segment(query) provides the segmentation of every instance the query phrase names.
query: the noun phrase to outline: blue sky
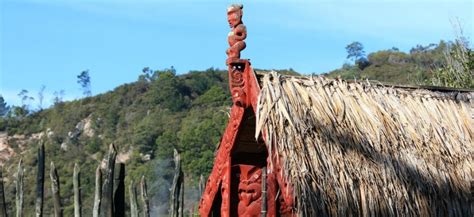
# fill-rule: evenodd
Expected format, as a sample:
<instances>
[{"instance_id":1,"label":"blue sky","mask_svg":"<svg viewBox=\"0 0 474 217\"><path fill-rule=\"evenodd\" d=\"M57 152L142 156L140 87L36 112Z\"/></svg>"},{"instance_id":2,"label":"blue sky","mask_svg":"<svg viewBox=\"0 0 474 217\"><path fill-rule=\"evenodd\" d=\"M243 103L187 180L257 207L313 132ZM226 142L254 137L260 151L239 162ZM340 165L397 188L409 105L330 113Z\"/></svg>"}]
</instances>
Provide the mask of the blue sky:
<instances>
[{"instance_id":1,"label":"blue sky","mask_svg":"<svg viewBox=\"0 0 474 217\"><path fill-rule=\"evenodd\" d=\"M46 104L50 104L53 91L65 90L67 100L82 97L75 77L83 70L90 70L93 94L102 93L122 84L135 81L143 68L161 69L174 66L179 74L194 70L203 70L211 67L225 68L226 37L229 30L226 20L226 8L232 1L162 1L140 0L42 0L0 0L0 92L9 104L20 104L17 94L23 89L27 89L34 98L41 86L45 85ZM455 38L451 21L458 19L462 25L465 34L472 42L474 5L472 1L403 0L397 1L370 0L354 1L244 1L244 21L248 30L247 48L241 57L251 59L253 66L257 68L274 69L291 68L304 73L321 73L340 67L346 60L345 46L354 41L361 41L367 53L393 47L406 51L417 44L437 43L440 39L449 40Z\"/></svg>"}]
</instances>

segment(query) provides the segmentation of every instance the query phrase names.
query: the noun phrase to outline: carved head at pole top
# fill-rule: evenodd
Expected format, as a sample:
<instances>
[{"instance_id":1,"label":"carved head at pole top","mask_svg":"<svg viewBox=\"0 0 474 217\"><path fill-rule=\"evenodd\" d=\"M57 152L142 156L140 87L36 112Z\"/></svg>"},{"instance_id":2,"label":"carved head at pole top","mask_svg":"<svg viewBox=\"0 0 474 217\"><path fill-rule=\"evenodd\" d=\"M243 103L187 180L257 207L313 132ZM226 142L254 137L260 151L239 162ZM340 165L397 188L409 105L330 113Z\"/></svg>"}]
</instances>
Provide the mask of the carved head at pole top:
<instances>
[{"instance_id":1,"label":"carved head at pole top","mask_svg":"<svg viewBox=\"0 0 474 217\"><path fill-rule=\"evenodd\" d=\"M242 23L242 19L243 13L242 8L243 10L243 5L241 4L232 4L227 8L227 12L228 22L230 27L233 28Z\"/></svg>"}]
</instances>

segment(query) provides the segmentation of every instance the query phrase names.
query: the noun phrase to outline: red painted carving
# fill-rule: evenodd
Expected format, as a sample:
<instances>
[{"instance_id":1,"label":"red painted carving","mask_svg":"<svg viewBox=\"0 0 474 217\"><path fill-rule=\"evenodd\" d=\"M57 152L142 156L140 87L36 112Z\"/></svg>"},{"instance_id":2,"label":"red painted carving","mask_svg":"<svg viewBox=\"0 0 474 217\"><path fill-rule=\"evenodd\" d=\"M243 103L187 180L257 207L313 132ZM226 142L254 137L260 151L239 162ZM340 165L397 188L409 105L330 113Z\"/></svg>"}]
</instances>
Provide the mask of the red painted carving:
<instances>
[{"instance_id":1,"label":"red painted carving","mask_svg":"<svg viewBox=\"0 0 474 217\"><path fill-rule=\"evenodd\" d=\"M247 35L246 28L242 21L243 12L242 10L243 6L239 4L233 4L227 8L227 17L229 25L231 29L228 35L228 39L229 47L226 52L228 57L225 63L228 65L229 75L229 85L231 90L232 98L234 102L237 106L243 107L247 107L248 103L246 91L246 80L245 76L249 73L245 73L248 69L250 64L248 60L240 59L240 53L246 46L245 41L244 41Z\"/></svg>"},{"instance_id":2,"label":"red painted carving","mask_svg":"<svg viewBox=\"0 0 474 217\"><path fill-rule=\"evenodd\" d=\"M259 167L252 165L239 164L232 167L232 175L234 188L233 189L237 191L236 193L238 198L235 198L234 202L235 200L237 210L232 210L232 212L238 214L238 216L242 216L255 217L259 216L261 210L262 198L262 178L262 171Z\"/></svg>"},{"instance_id":3,"label":"red painted carving","mask_svg":"<svg viewBox=\"0 0 474 217\"><path fill-rule=\"evenodd\" d=\"M261 170L257 167L249 165L244 166L240 165L241 169L241 175L238 179L232 176L231 157L231 151L234 146L243 117L245 108L250 107L255 111L257 106L258 96L260 92L260 88L257 80L249 61L244 59L240 59L240 53L246 46L244 40L247 34L245 25L242 22L242 5L231 5L227 10L228 21L231 28L228 38L230 47L226 52L228 56L226 61L229 71L229 84L234 104L231 109L229 121L217 151L212 171L207 181L205 190L202 196L199 208L200 216L210 216L213 208L214 202L219 191L221 200L220 207L221 216L227 217L231 215L233 216L231 206L237 209L238 216L259 216L261 209ZM294 204L291 186L287 183L280 166L279 157L274 153L268 159L267 167L268 171L267 178L267 216L285 216L296 216L294 209ZM231 198L233 194L232 189L232 184L238 184L238 198ZM232 205L232 204L236 200L237 206ZM262 136L266 141L266 135Z\"/></svg>"},{"instance_id":4,"label":"red painted carving","mask_svg":"<svg viewBox=\"0 0 474 217\"><path fill-rule=\"evenodd\" d=\"M230 152L237 136L238 130L244 114L244 110L242 107L234 106L231 109L231 113L229 121L219 146L212 171L206 184L206 189L203 194L200 202L199 209L201 216L210 216L211 211L216 194L219 190L220 185L221 194L222 198L221 211L222 216L228 216L230 207L230 189L229 189L231 180L230 179Z\"/></svg>"},{"instance_id":5,"label":"red painted carving","mask_svg":"<svg viewBox=\"0 0 474 217\"><path fill-rule=\"evenodd\" d=\"M242 21L243 11L243 5L239 4L233 4L227 8L227 17L230 28L231 26L231 31L228 35L228 42L230 46L226 52L228 56L226 63L229 65L234 62L240 60L240 52L245 49L246 45L244 41L247 35L246 28Z\"/></svg>"},{"instance_id":6,"label":"red painted carving","mask_svg":"<svg viewBox=\"0 0 474 217\"><path fill-rule=\"evenodd\" d=\"M244 107L245 108L249 106L249 102L247 95L247 86L248 76L251 72L250 64L248 60L240 60L237 64L237 62L232 63L232 65L229 65L229 84L232 97L234 104L240 107Z\"/></svg>"}]
</instances>

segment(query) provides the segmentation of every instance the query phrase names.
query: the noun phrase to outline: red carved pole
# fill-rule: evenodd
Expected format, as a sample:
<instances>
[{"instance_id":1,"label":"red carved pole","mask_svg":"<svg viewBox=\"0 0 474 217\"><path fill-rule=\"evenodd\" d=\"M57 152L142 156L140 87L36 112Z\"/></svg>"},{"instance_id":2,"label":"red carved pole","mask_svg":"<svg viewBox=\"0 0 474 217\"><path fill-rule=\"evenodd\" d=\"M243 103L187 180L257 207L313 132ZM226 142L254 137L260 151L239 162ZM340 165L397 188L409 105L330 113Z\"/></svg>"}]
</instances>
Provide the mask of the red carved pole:
<instances>
[{"instance_id":1,"label":"red carved pole","mask_svg":"<svg viewBox=\"0 0 474 217\"><path fill-rule=\"evenodd\" d=\"M235 4L227 7L227 17L231 30L228 36L228 42L230 47L226 50L227 56L226 63L228 67L229 75L229 86L234 104L231 109L230 119L218 148L212 171L208 179L200 202L199 209L201 216L210 216L216 212L220 211L220 215L226 217L230 216L236 210L231 210L231 206L237 202L237 208L240 210L238 214L242 216L254 216L254 214L260 215L262 211L266 212L266 216L275 216L280 212L286 216L295 216L292 212L293 205L292 192L291 187L286 183L280 168L277 155L268 156L267 165L272 165L272 167L267 167L263 171L269 170L264 179L262 176L262 171L260 166L239 164L232 165L231 154L237 138L238 132L243 120L245 109L251 107L255 113L256 111L260 88L256 76L251 68L249 60L240 58L240 52L246 47L245 40L247 35L246 28L242 21L243 11L243 6ZM277 202L275 201L278 189L281 191L280 197L280 204L284 209L277 210ZM266 185L266 198L261 196L261 190L262 177ZM238 198L230 198L236 192L230 192L233 185L238 185ZM239 173L240 178L232 180L233 168L243 173ZM217 198L222 198L219 205Z\"/></svg>"}]
</instances>

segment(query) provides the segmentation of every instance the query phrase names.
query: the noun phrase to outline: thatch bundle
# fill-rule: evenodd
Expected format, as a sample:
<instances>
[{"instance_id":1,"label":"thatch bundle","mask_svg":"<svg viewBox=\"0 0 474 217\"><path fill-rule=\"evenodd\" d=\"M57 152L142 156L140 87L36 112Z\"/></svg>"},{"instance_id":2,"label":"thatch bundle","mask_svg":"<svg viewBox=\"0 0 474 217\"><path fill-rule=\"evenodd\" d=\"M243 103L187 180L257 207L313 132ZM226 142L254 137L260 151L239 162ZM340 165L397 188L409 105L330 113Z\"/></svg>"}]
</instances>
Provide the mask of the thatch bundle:
<instances>
[{"instance_id":1,"label":"thatch bundle","mask_svg":"<svg viewBox=\"0 0 474 217\"><path fill-rule=\"evenodd\" d=\"M473 92L440 92L427 90L398 88L362 82L349 82L318 77L303 77L281 76L273 72L260 78L262 87L257 110L257 137L260 132L264 133L270 154L277 154L285 176L293 188L297 212L304 216L472 216L470 209L470 182L472 178L473 129L472 106Z\"/></svg>"}]
</instances>

